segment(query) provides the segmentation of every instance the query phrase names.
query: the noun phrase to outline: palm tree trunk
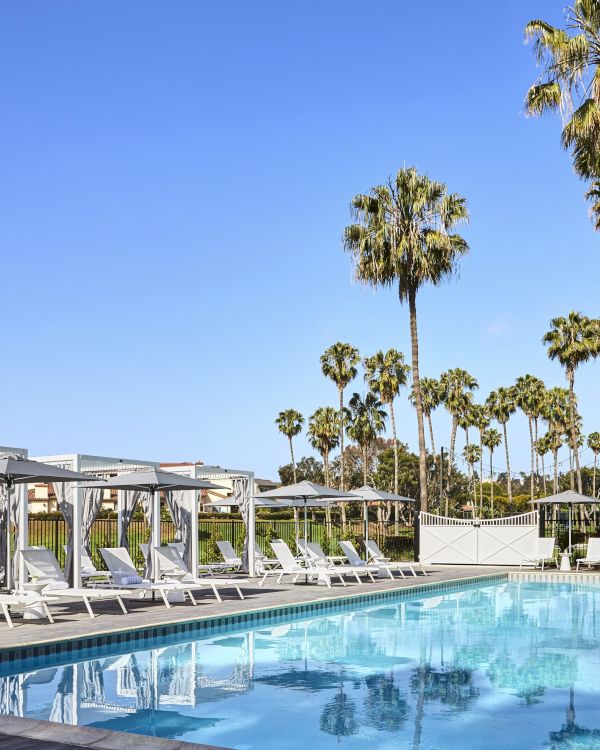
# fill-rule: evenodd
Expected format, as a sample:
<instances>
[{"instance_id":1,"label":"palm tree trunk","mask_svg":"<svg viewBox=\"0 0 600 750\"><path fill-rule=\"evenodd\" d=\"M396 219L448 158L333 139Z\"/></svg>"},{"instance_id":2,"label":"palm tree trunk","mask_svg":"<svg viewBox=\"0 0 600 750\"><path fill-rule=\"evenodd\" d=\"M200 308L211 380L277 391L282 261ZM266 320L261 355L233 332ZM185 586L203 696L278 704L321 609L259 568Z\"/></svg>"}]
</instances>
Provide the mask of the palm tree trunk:
<instances>
[{"instance_id":1,"label":"palm tree trunk","mask_svg":"<svg viewBox=\"0 0 600 750\"><path fill-rule=\"evenodd\" d=\"M575 484L574 461L574 455L572 447L569 445L569 461L570 469L569 473L570 477L570 489L573 490L575 489ZM569 444L571 439L569 436Z\"/></svg>"},{"instance_id":2,"label":"palm tree trunk","mask_svg":"<svg viewBox=\"0 0 600 750\"><path fill-rule=\"evenodd\" d=\"M535 451L535 472L536 488L536 492L539 485L539 455L537 450L538 438L538 419L536 416L534 419L534 429Z\"/></svg>"},{"instance_id":3,"label":"palm tree trunk","mask_svg":"<svg viewBox=\"0 0 600 750\"><path fill-rule=\"evenodd\" d=\"M542 465L543 485L543 490L544 496L547 496L546 473L545 475L545 457L543 453L541 456Z\"/></svg>"},{"instance_id":4,"label":"palm tree trunk","mask_svg":"<svg viewBox=\"0 0 600 750\"><path fill-rule=\"evenodd\" d=\"M367 463L368 459L367 452L368 454L367 446L362 447L363 461L363 482L365 486L368 484L368 465Z\"/></svg>"},{"instance_id":5,"label":"palm tree trunk","mask_svg":"<svg viewBox=\"0 0 600 750\"><path fill-rule=\"evenodd\" d=\"M482 432L480 429L479 434L479 446L480 450L479 471L479 482L480 486L479 493L479 501L480 509L479 514L481 518L483 515L483 451Z\"/></svg>"},{"instance_id":6,"label":"palm tree trunk","mask_svg":"<svg viewBox=\"0 0 600 750\"><path fill-rule=\"evenodd\" d=\"M447 481L446 488L446 515L448 515L448 498L450 491L450 485L451 473L454 459L456 436L458 425L458 421L455 415L453 416L450 440L450 447L448 461Z\"/></svg>"},{"instance_id":7,"label":"palm tree trunk","mask_svg":"<svg viewBox=\"0 0 600 750\"><path fill-rule=\"evenodd\" d=\"M340 429L340 490L344 491L345 487L344 460L344 421L343 392L343 388L339 388L339 407ZM344 533L346 532L347 524L345 503L341 503L340 505L342 525L342 529Z\"/></svg>"},{"instance_id":8,"label":"palm tree trunk","mask_svg":"<svg viewBox=\"0 0 600 750\"><path fill-rule=\"evenodd\" d=\"M558 453L557 451L553 453L554 460L553 483L553 494L558 494Z\"/></svg>"},{"instance_id":9,"label":"palm tree trunk","mask_svg":"<svg viewBox=\"0 0 600 750\"><path fill-rule=\"evenodd\" d=\"M421 511L427 512L428 502L426 451L420 381L419 368L419 350L416 305L416 289L410 289L408 294L409 302L410 325L413 386L417 416L418 429L419 459L420 503Z\"/></svg>"},{"instance_id":10,"label":"palm tree trunk","mask_svg":"<svg viewBox=\"0 0 600 750\"><path fill-rule=\"evenodd\" d=\"M389 402L391 423L393 439L394 459L394 493L398 494L399 461L399 455L395 419L393 400ZM397 537L399 534L399 510L398 503L397 500L394 504L394 533Z\"/></svg>"},{"instance_id":11,"label":"palm tree trunk","mask_svg":"<svg viewBox=\"0 0 600 750\"><path fill-rule=\"evenodd\" d=\"M512 504L512 488L510 467L509 454L509 449L507 439L507 423L503 421L503 428L505 448L507 471L507 480L508 502Z\"/></svg>"},{"instance_id":12,"label":"palm tree trunk","mask_svg":"<svg viewBox=\"0 0 600 750\"><path fill-rule=\"evenodd\" d=\"M593 476L593 491L592 495L595 499L596 495L596 477L597 459L597 455L598 454L594 453L594 457Z\"/></svg>"},{"instance_id":13,"label":"palm tree trunk","mask_svg":"<svg viewBox=\"0 0 600 750\"><path fill-rule=\"evenodd\" d=\"M532 418L528 416L530 438L531 456L531 463L530 486L530 498L532 502L535 496L534 483L535 458L534 455L535 449L534 444L533 427Z\"/></svg>"},{"instance_id":14,"label":"palm tree trunk","mask_svg":"<svg viewBox=\"0 0 600 750\"><path fill-rule=\"evenodd\" d=\"M490 448L489 452L490 456L490 507L491 517L494 518L494 489L493 466L493 450Z\"/></svg>"},{"instance_id":15,"label":"palm tree trunk","mask_svg":"<svg viewBox=\"0 0 600 750\"><path fill-rule=\"evenodd\" d=\"M323 454L324 472L325 484L328 488L330 486L329 465L329 452L327 449Z\"/></svg>"},{"instance_id":16,"label":"palm tree trunk","mask_svg":"<svg viewBox=\"0 0 600 750\"><path fill-rule=\"evenodd\" d=\"M570 427L572 447L574 455L576 472L577 474L577 486L579 494L583 494L582 487L582 481L578 447L577 442L575 415L574 373L574 370L569 370L567 374L569 382L569 405Z\"/></svg>"},{"instance_id":17,"label":"palm tree trunk","mask_svg":"<svg viewBox=\"0 0 600 750\"><path fill-rule=\"evenodd\" d=\"M290 449L292 468L293 475L293 479L294 483L297 483L297 478L296 467L293 448L293 444L292 437L288 435Z\"/></svg>"},{"instance_id":18,"label":"palm tree trunk","mask_svg":"<svg viewBox=\"0 0 600 750\"><path fill-rule=\"evenodd\" d=\"M437 467L437 461L435 445L434 439L434 435L432 423L431 414L429 411L426 416L427 416L428 426L429 427L430 439L432 455L434 460L434 465Z\"/></svg>"}]
</instances>

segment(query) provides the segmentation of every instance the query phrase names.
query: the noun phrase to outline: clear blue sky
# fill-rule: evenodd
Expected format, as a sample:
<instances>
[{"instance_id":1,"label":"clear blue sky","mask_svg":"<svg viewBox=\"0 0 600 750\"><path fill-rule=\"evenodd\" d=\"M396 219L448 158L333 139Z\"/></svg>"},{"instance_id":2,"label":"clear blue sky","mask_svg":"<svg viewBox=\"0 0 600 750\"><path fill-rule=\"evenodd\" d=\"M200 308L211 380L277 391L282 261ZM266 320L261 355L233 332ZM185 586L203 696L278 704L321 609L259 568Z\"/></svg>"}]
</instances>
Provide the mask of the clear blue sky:
<instances>
[{"instance_id":1,"label":"clear blue sky","mask_svg":"<svg viewBox=\"0 0 600 750\"><path fill-rule=\"evenodd\" d=\"M335 387L320 375L319 356L333 341L350 340L365 355L393 346L409 354L408 315L392 291L373 293L355 284L340 240L352 196L382 181L403 164L413 165L467 197L473 219L465 232L472 249L458 279L440 289L426 289L419 297L422 373L433 377L449 367L465 367L480 380L480 397L530 371L551 385L564 384L559 365L548 362L541 340L551 317L576 309L597 316L600 236L592 231L579 183L559 142L559 119L525 119L521 102L536 73L530 47L523 45L523 25L534 16L560 23L564 0L506 0L493 6L477 1L414 3L380 0L367 5L351 0L266 2L24 1L3 4L0 37L2 92L0 198L2 257L2 444L28 447L32 453L78 452L164 460L199 459L275 477L277 466L288 460L287 445L272 423L279 410L293 406L308 416L317 406L336 403ZM598 366L591 364L576 374L585 433L600 428ZM528 469L528 434L523 417L509 423L514 469ZM398 407L399 437L416 447L415 416L403 398ZM443 413L436 416L437 443L448 444L449 421ZM298 456L309 450L300 438Z\"/></svg>"}]
</instances>

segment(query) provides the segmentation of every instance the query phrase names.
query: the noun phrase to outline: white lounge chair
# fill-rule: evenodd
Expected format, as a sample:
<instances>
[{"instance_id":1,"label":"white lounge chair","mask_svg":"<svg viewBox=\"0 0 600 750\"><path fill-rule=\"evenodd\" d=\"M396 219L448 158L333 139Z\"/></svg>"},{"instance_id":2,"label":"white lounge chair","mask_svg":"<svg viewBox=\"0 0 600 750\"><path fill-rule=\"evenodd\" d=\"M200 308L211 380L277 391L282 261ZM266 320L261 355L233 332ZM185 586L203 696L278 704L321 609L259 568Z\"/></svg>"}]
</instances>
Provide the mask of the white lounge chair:
<instances>
[{"instance_id":1,"label":"white lounge chair","mask_svg":"<svg viewBox=\"0 0 600 750\"><path fill-rule=\"evenodd\" d=\"M235 551L232 545L229 541L217 541L216 544L224 560L224 564L230 569L234 571L239 571L242 565L242 559L236 555Z\"/></svg>"},{"instance_id":2,"label":"white lounge chair","mask_svg":"<svg viewBox=\"0 0 600 750\"><path fill-rule=\"evenodd\" d=\"M555 547L555 537L549 538L544 537L536 539L536 547L530 557L523 558L520 563L520 570L524 565L527 566L532 565L536 567L541 564L542 572L546 564L554 561L555 557L554 553Z\"/></svg>"},{"instance_id":3,"label":"white lounge chair","mask_svg":"<svg viewBox=\"0 0 600 750\"><path fill-rule=\"evenodd\" d=\"M285 542L279 540L271 542L271 546L276 557L279 563L279 567L265 570L259 585L262 586L268 576L277 576L277 583L281 583L284 576L292 576L292 583L296 583L300 576L304 576L306 581L311 581L317 578L318 583L323 583L330 588L331 584L332 571L326 568L312 567L304 564L296 559Z\"/></svg>"},{"instance_id":4,"label":"white lounge chair","mask_svg":"<svg viewBox=\"0 0 600 750\"><path fill-rule=\"evenodd\" d=\"M368 575L370 579L374 582L373 573L378 574L382 568L382 566L369 564L361 559L352 542L345 540L340 540L339 544L344 554L351 566L359 569Z\"/></svg>"},{"instance_id":5,"label":"white lounge chair","mask_svg":"<svg viewBox=\"0 0 600 750\"><path fill-rule=\"evenodd\" d=\"M169 593L179 592L186 593L195 607L196 602L188 585L173 581L153 582L142 578L137 571L126 548L99 548L102 556L111 574L114 585L129 591L139 591L142 597L148 592L159 592L167 608L171 607L168 597Z\"/></svg>"},{"instance_id":6,"label":"white lounge chair","mask_svg":"<svg viewBox=\"0 0 600 750\"><path fill-rule=\"evenodd\" d=\"M10 606L27 606L40 604L49 622L53 623L54 621L48 607L49 602L58 601L57 597L50 597L33 592L23 591L25 592L17 592L10 594L0 594L0 608L5 618L10 629L14 628L10 612Z\"/></svg>"},{"instance_id":7,"label":"white lounge chair","mask_svg":"<svg viewBox=\"0 0 600 750\"><path fill-rule=\"evenodd\" d=\"M319 544L315 542L309 542L302 545L308 555L309 565L321 566L327 568L334 574L338 574L344 585L346 585L342 575L353 576L359 584L364 583L359 576L366 571L364 564L360 566L351 565L343 561L347 560L346 556L327 556L324 552ZM304 540L299 541L304 542Z\"/></svg>"},{"instance_id":8,"label":"white lounge chair","mask_svg":"<svg viewBox=\"0 0 600 750\"><path fill-rule=\"evenodd\" d=\"M110 573L107 571L98 570L95 565L90 556L85 548L82 548L80 554L81 577L91 585L96 583L103 584L109 583L111 579ZM67 545L63 545L63 549L66 555L68 551ZM96 581L92 581L91 579L97 579Z\"/></svg>"},{"instance_id":9,"label":"white lounge chair","mask_svg":"<svg viewBox=\"0 0 600 750\"><path fill-rule=\"evenodd\" d=\"M589 537L585 557L578 559L576 563L576 569L578 572L580 564L584 564L590 567L597 565L600 565L600 538Z\"/></svg>"},{"instance_id":10,"label":"white lounge chair","mask_svg":"<svg viewBox=\"0 0 600 750\"><path fill-rule=\"evenodd\" d=\"M124 613L128 614L121 597L128 592L122 590L110 589L82 588L71 588L68 583L54 553L45 548L26 548L20 551L31 578L36 580L39 584L47 582L47 586L40 592L45 595L68 598L77 598L82 600L91 618L95 616L91 606L91 600L102 600L115 598Z\"/></svg>"},{"instance_id":11,"label":"white lounge chair","mask_svg":"<svg viewBox=\"0 0 600 750\"><path fill-rule=\"evenodd\" d=\"M189 571L182 557L176 547L166 546L154 548L158 564L162 574L168 579L170 575L174 575L179 582L192 585L199 588L207 586L211 588L217 600L222 601L218 588L234 588L241 599L245 599L239 585L241 583L250 583L247 579L228 579L210 577L194 578Z\"/></svg>"},{"instance_id":12,"label":"white lounge chair","mask_svg":"<svg viewBox=\"0 0 600 750\"><path fill-rule=\"evenodd\" d=\"M405 578L404 568L408 568L414 577L418 576L411 561L392 561L390 557L385 557L374 540L368 540L366 544L369 559L375 564L383 567L388 573L390 578L393 578L393 571L399 571L402 578ZM427 576L424 566L419 561L419 564L424 575Z\"/></svg>"}]
</instances>

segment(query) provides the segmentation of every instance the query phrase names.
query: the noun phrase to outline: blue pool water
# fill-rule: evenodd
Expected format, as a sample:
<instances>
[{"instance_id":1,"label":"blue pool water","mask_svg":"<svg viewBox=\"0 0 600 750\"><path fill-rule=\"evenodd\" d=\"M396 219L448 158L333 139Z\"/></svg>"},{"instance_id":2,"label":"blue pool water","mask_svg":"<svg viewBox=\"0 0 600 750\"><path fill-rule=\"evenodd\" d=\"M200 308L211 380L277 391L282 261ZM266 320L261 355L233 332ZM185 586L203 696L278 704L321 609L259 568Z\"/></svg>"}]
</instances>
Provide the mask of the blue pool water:
<instances>
[{"instance_id":1,"label":"blue pool water","mask_svg":"<svg viewBox=\"0 0 600 750\"><path fill-rule=\"evenodd\" d=\"M324 750L332 748L383 750L402 748L429 750L517 748L579 749L600 748L600 589L581 585L502 583L350 610L346 612L222 634L164 647L50 667L0 677L0 713L180 739L245 750Z\"/></svg>"}]
</instances>

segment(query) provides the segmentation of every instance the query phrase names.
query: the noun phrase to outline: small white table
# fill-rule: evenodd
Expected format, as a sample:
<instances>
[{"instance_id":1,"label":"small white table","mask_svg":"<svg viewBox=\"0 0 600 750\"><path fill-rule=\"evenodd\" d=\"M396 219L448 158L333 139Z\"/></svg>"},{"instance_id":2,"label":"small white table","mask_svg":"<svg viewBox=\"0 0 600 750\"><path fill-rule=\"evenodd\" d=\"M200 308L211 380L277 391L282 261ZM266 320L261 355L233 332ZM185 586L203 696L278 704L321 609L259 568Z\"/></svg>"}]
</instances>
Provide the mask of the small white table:
<instances>
[{"instance_id":1,"label":"small white table","mask_svg":"<svg viewBox=\"0 0 600 750\"><path fill-rule=\"evenodd\" d=\"M175 582L180 582L189 574L185 571L176 570L178 571L170 571L165 574L165 582L171 580ZM185 600L185 592L178 589L177 591L167 592L167 598L170 603L183 603Z\"/></svg>"},{"instance_id":2,"label":"small white table","mask_svg":"<svg viewBox=\"0 0 600 750\"><path fill-rule=\"evenodd\" d=\"M571 571L570 556L570 552L561 552L560 571L567 572Z\"/></svg>"},{"instance_id":3,"label":"small white table","mask_svg":"<svg viewBox=\"0 0 600 750\"><path fill-rule=\"evenodd\" d=\"M23 620L35 620L46 619L46 615L41 602L37 601L27 605L23 611ZM35 581L27 583L21 585L21 590L41 594L42 590L48 585L47 581L40 583Z\"/></svg>"}]
</instances>

